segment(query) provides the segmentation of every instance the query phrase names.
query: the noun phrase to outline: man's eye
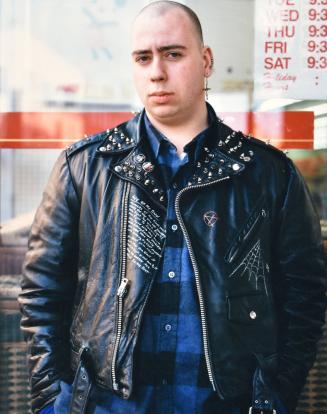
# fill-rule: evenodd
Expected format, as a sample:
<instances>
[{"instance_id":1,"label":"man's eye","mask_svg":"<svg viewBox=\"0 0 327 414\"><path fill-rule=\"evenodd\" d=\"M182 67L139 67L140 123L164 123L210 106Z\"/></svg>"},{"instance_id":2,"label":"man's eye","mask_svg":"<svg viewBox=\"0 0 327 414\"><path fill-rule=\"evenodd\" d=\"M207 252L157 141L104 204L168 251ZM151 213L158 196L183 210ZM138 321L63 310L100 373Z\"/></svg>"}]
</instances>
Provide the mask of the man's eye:
<instances>
[{"instance_id":1,"label":"man's eye","mask_svg":"<svg viewBox=\"0 0 327 414\"><path fill-rule=\"evenodd\" d=\"M142 63L146 63L150 58L151 57L144 55L146 56L139 56L137 57L136 62Z\"/></svg>"},{"instance_id":2,"label":"man's eye","mask_svg":"<svg viewBox=\"0 0 327 414\"><path fill-rule=\"evenodd\" d=\"M182 56L180 52L170 52L166 55L171 58L176 59Z\"/></svg>"}]
</instances>

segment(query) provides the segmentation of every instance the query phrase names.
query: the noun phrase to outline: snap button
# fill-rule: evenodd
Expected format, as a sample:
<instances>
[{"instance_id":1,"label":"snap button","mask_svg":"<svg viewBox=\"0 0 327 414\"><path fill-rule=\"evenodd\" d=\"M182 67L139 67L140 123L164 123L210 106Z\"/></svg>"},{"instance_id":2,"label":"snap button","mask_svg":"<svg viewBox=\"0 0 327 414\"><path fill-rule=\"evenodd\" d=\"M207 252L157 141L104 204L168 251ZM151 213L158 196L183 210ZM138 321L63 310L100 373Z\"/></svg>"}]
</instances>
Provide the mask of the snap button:
<instances>
[{"instance_id":1,"label":"snap button","mask_svg":"<svg viewBox=\"0 0 327 414\"><path fill-rule=\"evenodd\" d=\"M257 315L255 311L251 311L250 314L250 318L254 320L255 318L256 320Z\"/></svg>"},{"instance_id":2,"label":"snap button","mask_svg":"<svg viewBox=\"0 0 327 414\"><path fill-rule=\"evenodd\" d=\"M178 227L176 224L173 224L171 227L172 230L175 231L179 228Z\"/></svg>"},{"instance_id":3,"label":"snap button","mask_svg":"<svg viewBox=\"0 0 327 414\"><path fill-rule=\"evenodd\" d=\"M232 169L235 171L238 171L240 169L240 165L236 163L232 165Z\"/></svg>"}]
</instances>

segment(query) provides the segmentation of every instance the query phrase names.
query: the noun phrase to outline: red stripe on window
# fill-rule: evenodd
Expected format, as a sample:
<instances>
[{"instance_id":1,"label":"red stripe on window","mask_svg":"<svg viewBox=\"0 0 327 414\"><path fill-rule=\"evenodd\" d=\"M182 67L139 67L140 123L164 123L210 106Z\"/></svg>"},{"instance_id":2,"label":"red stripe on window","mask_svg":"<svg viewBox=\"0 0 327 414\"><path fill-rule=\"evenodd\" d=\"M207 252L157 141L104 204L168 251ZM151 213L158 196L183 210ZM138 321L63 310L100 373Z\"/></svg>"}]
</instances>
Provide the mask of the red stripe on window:
<instances>
[{"instance_id":1,"label":"red stripe on window","mask_svg":"<svg viewBox=\"0 0 327 414\"><path fill-rule=\"evenodd\" d=\"M62 148L84 137L113 127L131 118L134 114L127 112L17 112L13 113L0 113L0 148L14 148L18 149L29 148ZM309 149L313 148L314 112L252 112L237 113L218 113L224 122L236 130L240 130L246 134L250 134L260 139L269 140L271 144L283 149L288 148Z\"/></svg>"}]
</instances>

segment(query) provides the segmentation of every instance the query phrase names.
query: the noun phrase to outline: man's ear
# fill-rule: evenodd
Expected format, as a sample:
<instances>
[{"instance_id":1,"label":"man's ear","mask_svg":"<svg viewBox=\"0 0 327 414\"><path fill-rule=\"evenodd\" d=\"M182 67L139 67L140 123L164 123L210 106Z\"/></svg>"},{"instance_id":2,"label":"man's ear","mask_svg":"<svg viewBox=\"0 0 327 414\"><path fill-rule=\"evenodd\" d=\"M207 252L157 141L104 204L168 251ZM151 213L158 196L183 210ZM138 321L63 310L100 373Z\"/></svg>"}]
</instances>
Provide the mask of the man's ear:
<instances>
[{"instance_id":1,"label":"man's ear","mask_svg":"<svg viewBox=\"0 0 327 414\"><path fill-rule=\"evenodd\" d=\"M204 46L203 49L204 68L204 76L207 77L211 76L211 75L213 71L214 60L212 51L210 47L206 46Z\"/></svg>"}]
</instances>

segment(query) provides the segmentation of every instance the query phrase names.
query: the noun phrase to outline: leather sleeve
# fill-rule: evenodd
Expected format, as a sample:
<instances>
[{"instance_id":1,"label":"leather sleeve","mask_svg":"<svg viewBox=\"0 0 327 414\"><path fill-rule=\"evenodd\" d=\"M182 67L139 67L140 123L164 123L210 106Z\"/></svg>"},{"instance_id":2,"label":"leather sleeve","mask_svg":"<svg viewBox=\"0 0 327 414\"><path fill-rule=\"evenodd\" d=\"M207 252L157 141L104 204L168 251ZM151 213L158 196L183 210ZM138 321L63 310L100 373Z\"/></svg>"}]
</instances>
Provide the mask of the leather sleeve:
<instances>
[{"instance_id":1,"label":"leather sleeve","mask_svg":"<svg viewBox=\"0 0 327 414\"><path fill-rule=\"evenodd\" d=\"M42 202L37 210L30 234L27 252L23 267L22 291L19 298L22 314L21 326L27 341L32 403L32 412L38 412L53 400L60 391L59 380L69 368L69 329L76 277L78 238L78 199L71 178L65 152L62 152L54 167L43 195Z\"/></svg>"},{"instance_id":2,"label":"leather sleeve","mask_svg":"<svg viewBox=\"0 0 327 414\"><path fill-rule=\"evenodd\" d=\"M294 410L300 393L304 385L309 370L312 366L315 358L317 342L321 336L324 321L326 305L326 280L325 259L321 237L320 223L312 203L310 195L302 177L289 159L287 188L279 215L278 232L274 254L277 259L275 263L275 272L277 276L275 283L277 307L280 311L279 316L280 336L279 361L277 380L278 392L290 412Z\"/></svg>"}]
</instances>

